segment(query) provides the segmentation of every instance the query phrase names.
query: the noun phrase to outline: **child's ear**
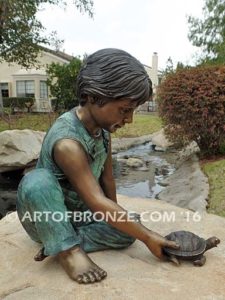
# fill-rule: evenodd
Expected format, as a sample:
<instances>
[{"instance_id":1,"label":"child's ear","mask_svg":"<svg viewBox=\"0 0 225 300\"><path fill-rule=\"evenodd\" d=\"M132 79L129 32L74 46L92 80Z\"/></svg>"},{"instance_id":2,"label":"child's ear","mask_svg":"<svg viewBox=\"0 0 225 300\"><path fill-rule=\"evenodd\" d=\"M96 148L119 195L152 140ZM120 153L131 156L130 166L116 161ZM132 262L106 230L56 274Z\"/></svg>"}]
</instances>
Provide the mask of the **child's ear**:
<instances>
[{"instance_id":1,"label":"child's ear","mask_svg":"<svg viewBox=\"0 0 225 300\"><path fill-rule=\"evenodd\" d=\"M93 104L97 102L96 101L94 97L89 95L87 95L87 99L89 103Z\"/></svg>"},{"instance_id":2,"label":"child's ear","mask_svg":"<svg viewBox=\"0 0 225 300\"><path fill-rule=\"evenodd\" d=\"M89 102L89 103L99 105L97 106L101 107L105 105L107 101L105 99L97 97L98 96L92 96L88 95L87 98Z\"/></svg>"}]
</instances>

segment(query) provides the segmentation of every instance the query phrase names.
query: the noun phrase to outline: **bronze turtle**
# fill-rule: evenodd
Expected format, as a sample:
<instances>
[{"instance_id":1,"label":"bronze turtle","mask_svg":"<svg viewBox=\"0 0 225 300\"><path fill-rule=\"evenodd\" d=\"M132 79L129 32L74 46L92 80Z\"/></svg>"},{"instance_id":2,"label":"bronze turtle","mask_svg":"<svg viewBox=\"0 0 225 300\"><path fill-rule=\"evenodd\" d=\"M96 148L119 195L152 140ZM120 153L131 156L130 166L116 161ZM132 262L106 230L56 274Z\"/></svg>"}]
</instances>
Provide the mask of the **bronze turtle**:
<instances>
[{"instance_id":1,"label":"bronze turtle","mask_svg":"<svg viewBox=\"0 0 225 300\"><path fill-rule=\"evenodd\" d=\"M210 249L217 246L220 242L218 238L214 236L209 238L206 240L191 232L187 231L175 231L164 237L167 239L176 242L180 245L180 249L175 249L164 247L164 252L168 257L173 262L178 265L180 264L179 259L192 261L195 266L202 266L206 263L206 258L204 255L205 252Z\"/></svg>"}]
</instances>

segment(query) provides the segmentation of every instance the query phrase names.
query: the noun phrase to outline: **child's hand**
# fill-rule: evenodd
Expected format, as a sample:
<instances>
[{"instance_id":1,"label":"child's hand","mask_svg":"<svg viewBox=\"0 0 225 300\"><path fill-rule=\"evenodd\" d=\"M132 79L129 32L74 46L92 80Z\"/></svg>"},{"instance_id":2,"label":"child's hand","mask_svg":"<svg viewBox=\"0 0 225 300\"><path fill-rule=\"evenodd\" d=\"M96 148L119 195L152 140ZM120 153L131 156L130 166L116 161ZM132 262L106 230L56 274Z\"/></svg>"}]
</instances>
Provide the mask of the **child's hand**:
<instances>
[{"instance_id":1,"label":"child's hand","mask_svg":"<svg viewBox=\"0 0 225 300\"><path fill-rule=\"evenodd\" d=\"M163 253L163 248L166 247L177 249L179 249L180 245L175 242L167 240L167 239L160 235L156 233L151 231L149 237L145 243L146 245L153 254L160 259L166 259L166 257Z\"/></svg>"}]
</instances>

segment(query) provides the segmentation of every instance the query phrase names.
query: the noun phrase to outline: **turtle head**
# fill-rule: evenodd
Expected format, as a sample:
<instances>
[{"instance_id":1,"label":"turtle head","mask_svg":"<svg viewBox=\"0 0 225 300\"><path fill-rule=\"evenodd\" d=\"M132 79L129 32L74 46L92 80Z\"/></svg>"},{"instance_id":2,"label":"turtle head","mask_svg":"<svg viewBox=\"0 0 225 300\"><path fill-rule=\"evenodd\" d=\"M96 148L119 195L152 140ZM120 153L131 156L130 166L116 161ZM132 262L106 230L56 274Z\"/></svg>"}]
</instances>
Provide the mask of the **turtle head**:
<instances>
[{"instance_id":1,"label":"turtle head","mask_svg":"<svg viewBox=\"0 0 225 300\"><path fill-rule=\"evenodd\" d=\"M211 236L208 240L207 238L206 245L207 245L206 248L207 248L206 250L210 249L214 247L218 247L216 246L220 243L220 239L214 236L212 238Z\"/></svg>"}]
</instances>

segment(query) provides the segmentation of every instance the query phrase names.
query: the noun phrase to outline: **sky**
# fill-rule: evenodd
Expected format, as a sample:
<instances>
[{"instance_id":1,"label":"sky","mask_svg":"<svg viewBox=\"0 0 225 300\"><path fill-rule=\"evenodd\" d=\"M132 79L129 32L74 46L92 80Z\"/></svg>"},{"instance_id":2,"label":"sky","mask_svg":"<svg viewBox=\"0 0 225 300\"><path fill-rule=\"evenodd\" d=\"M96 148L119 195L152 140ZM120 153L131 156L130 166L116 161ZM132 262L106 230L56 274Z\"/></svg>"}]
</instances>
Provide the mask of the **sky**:
<instances>
[{"instance_id":1,"label":"sky","mask_svg":"<svg viewBox=\"0 0 225 300\"><path fill-rule=\"evenodd\" d=\"M71 55L83 57L84 54L90 54L102 48L117 48L125 50L135 57L144 64L150 66L152 65L152 56L153 52L158 52L159 69L165 69L168 58L172 58L174 65L179 61L184 63L193 65L200 50L192 45L188 38L188 27L187 16L190 15L197 17L202 18L202 9L204 5L204 0L94 0L94 17L92 20L87 14L81 14L75 7L72 0L67 1L67 8L50 5L44 5L38 13L37 18L41 21L47 32L56 31L60 39L64 39L64 43L61 50Z\"/></svg>"}]
</instances>

